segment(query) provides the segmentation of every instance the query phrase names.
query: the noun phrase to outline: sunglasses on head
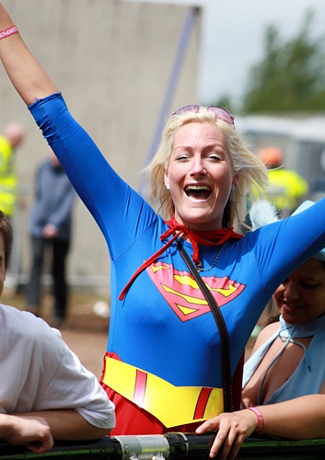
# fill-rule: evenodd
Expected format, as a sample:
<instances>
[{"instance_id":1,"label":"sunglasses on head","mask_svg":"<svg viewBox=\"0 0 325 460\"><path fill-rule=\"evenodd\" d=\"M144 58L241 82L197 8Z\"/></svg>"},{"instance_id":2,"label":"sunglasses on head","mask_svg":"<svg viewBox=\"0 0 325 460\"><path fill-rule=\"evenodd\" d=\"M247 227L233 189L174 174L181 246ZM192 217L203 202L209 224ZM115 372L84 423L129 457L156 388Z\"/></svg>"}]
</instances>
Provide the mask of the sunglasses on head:
<instances>
[{"instance_id":1,"label":"sunglasses on head","mask_svg":"<svg viewBox=\"0 0 325 460\"><path fill-rule=\"evenodd\" d=\"M234 126L234 117L228 110L221 107L209 106L208 108L207 106L207 111L213 112L216 118L225 121L225 122ZM179 115L189 112L197 113L200 109L200 105L188 105L183 107L182 107L173 112L172 116Z\"/></svg>"}]
</instances>

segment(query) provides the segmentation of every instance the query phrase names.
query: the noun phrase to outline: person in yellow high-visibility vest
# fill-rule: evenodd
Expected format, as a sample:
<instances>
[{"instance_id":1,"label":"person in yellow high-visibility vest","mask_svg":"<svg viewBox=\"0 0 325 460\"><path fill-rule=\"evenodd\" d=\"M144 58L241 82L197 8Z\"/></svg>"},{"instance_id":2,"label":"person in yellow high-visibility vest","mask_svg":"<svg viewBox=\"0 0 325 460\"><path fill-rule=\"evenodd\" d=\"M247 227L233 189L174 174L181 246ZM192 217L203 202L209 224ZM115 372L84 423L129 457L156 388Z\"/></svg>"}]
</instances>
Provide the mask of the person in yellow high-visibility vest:
<instances>
[{"instance_id":1,"label":"person in yellow high-visibility vest","mask_svg":"<svg viewBox=\"0 0 325 460\"><path fill-rule=\"evenodd\" d=\"M289 216L305 198L309 190L309 184L302 176L295 171L283 167L284 161L283 152L277 147L270 146L264 148L258 152L259 157L264 163L268 169L269 187L265 193L268 200L275 206L278 211L279 216L283 218Z\"/></svg>"},{"instance_id":2,"label":"person in yellow high-visibility vest","mask_svg":"<svg viewBox=\"0 0 325 460\"><path fill-rule=\"evenodd\" d=\"M25 138L25 130L24 126L17 122L9 122L6 126L2 135L0 135L0 208L9 219L11 219L15 211L17 188L17 184L18 182L15 170L15 163L14 154L16 147L18 147Z\"/></svg>"}]
</instances>

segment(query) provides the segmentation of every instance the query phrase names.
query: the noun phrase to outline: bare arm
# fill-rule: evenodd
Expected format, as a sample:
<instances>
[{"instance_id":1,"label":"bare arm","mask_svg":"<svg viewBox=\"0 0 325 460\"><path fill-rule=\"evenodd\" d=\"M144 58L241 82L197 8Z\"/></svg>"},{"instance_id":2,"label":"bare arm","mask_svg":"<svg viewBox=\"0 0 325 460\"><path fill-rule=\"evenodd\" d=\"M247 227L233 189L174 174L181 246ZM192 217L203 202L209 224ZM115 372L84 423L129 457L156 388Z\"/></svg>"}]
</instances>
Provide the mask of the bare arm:
<instances>
[{"instance_id":1,"label":"bare arm","mask_svg":"<svg viewBox=\"0 0 325 460\"><path fill-rule=\"evenodd\" d=\"M263 433L269 435L294 439L306 439L325 438L325 394L308 395L279 403L270 405L259 406L259 409L263 416L264 420L264 426Z\"/></svg>"},{"instance_id":2,"label":"bare arm","mask_svg":"<svg viewBox=\"0 0 325 460\"><path fill-rule=\"evenodd\" d=\"M1 40L0 41L0 58L9 77L17 91L28 106L36 100L57 92L58 89L28 49L20 35L17 33ZM10 27L14 24L2 4L0 2L0 30L4 30Z\"/></svg>"},{"instance_id":3,"label":"bare arm","mask_svg":"<svg viewBox=\"0 0 325 460\"><path fill-rule=\"evenodd\" d=\"M49 425L44 418L40 417L27 418L20 415L20 416L4 414L0 414L0 439L4 440L12 444L19 445L25 445L30 450L35 453L42 453L51 449L54 444Z\"/></svg>"},{"instance_id":4,"label":"bare arm","mask_svg":"<svg viewBox=\"0 0 325 460\"><path fill-rule=\"evenodd\" d=\"M98 439L108 434L110 430L96 427L84 419L79 413L72 409L64 409L60 410L52 410L19 414L19 416L23 416L29 418L41 417L45 419L50 428L52 435L55 440L61 440L65 441L67 440L74 441Z\"/></svg>"},{"instance_id":5,"label":"bare arm","mask_svg":"<svg viewBox=\"0 0 325 460\"><path fill-rule=\"evenodd\" d=\"M264 420L263 434L277 437L281 437L298 440L307 439L325 438L325 394L304 396L280 403L269 405L257 406L263 416ZM197 434L218 431L210 452L210 457L215 457L219 450L221 451L220 460L234 460L243 441L255 431L257 427L257 417L252 411L246 409L231 413L224 413L203 423L196 431ZM231 447L231 455L228 456Z\"/></svg>"}]
</instances>

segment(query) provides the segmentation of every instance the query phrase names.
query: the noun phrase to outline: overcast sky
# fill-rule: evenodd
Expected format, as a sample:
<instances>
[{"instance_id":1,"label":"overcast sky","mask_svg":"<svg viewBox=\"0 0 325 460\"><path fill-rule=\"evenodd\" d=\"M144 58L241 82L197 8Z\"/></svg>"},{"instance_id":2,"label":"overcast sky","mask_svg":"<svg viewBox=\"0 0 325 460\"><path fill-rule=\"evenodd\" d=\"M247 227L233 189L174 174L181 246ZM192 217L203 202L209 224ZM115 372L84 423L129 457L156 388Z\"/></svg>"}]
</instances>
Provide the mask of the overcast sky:
<instances>
[{"instance_id":1,"label":"overcast sky","mask_svg":"<svg viewBox=\"0 0 325 460\"><path fill-rule=\"evenodd\" d=\"M200 102L207 103L215 101L227 94L236 99L240 98L247 83L248 69L264 55L264 45L265 27L269 24L275 24L284 38L293 37L300 30L304 16L309 8L316 12L313 24L315 37L325 36L325 0L206 0L208 6L204 7L201 48L201 61L198 94Z\"/></svg>"}]
</instances>

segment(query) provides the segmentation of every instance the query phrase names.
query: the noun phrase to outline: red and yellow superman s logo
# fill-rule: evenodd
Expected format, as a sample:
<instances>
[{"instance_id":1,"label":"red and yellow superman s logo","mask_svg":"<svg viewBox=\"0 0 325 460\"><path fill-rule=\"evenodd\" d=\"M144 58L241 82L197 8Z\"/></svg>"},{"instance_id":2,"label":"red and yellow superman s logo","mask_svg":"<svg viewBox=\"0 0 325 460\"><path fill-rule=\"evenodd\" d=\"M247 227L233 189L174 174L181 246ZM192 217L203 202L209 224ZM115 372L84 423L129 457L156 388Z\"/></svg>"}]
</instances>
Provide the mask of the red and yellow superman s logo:
<instances>
[{"instance_id":1,"label":"red and yellow superman s logo","mask_svg":"<svg viewBox=\"0 0 325 460\"><path fill-rule=\"evenodd\" d=\"M209 312L210 308L199 287L191 274L186 271L178 271L174 269L172 265L160 262L156 262L147 268L147 272L157 288L181 321L186 321ZM214 276L201 277L216 300L220 308L221 307L239 295L245 288L245 286L229 279L228 277L218 278Z\"/></svg>"}]
</instances>

